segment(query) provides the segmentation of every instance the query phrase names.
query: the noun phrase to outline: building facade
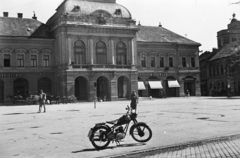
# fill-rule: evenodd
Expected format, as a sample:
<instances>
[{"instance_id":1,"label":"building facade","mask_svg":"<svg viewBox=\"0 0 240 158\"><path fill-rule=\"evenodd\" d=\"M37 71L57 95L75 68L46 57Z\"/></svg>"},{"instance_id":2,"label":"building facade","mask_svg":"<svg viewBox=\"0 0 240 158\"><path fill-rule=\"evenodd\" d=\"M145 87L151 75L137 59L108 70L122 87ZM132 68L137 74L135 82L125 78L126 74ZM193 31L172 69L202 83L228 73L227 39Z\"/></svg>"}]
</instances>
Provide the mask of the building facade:
<instances>
[{"instance_id":1,"label":"building facade","mask_svg":"<svg viewBox=\"0 0 240 158\"><path fill-rule=\"evenodd\" d=\"M35 16L31 19L23 18L21 14L17 18L9 17L5 12L3 17L0 17L0 21L3 26L0 30L0 58L1 62L0 69L0 102L3 104L8 95L20 95L26 98L31 95L37 95L42 88L48 95L53 95L66 96L75 95L78 100L87 101L93 101L94 99L110 101L122 99L130 99L130 91L139 89L139 83L143 82L144 89L138 91L141 96L149 96L160 97L160 89L162 89L167 96L184 96L187 91L192 95L200 95L200 89L198 49L200 44L178 35L162 27L148 27L138 26L127 9L121 5L117 4L115 0L66 0L56 9L56 13L48 20L46 24L39 22ZM149 88L149 81L159 81L162 86L157 89ZM156 33L156 37L148 38L150 35L145 33L151 29ZM150 40L143 39L146 37Z\"/></svg>"},{"instance_id":2,"label":"building facade","mask_svg":"<svg viewBox=\"0 0 240 158\"><path fill-rule=\"evenodd\" d=\"M228 25L227 29L222 30L217 33L218 48L213 50L212 52L207 52L203 53L200 57L201 77L201 84L202 94L209 96L225 96L240 95L240 80L239 71L231 71L232 62L235 62L239 55L240 47L240 21L235 18L236 14L233 14L233 17ZM231 57L235 56L234 59Z\"/></svg>"}]
</instances>

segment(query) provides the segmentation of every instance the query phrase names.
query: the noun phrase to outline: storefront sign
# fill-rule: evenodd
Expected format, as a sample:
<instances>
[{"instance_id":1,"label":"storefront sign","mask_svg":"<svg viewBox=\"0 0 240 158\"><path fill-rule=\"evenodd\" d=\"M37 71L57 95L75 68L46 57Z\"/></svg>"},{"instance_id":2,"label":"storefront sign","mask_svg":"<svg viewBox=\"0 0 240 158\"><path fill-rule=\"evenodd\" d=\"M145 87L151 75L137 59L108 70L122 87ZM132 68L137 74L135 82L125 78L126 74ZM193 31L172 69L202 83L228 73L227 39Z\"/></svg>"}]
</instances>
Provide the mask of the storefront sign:
<instances>
[{"instance_id":1,"label":"storefront sign","mask_svg":"<svg viewBox=\"0 0 240 158\"><path fill-rule=\"evenodd\" d=\"M139 76L167 76L167 73L139 73Z\"/></svg>"},{"instance_id":2,"label":"storefront sign","mask_svg":"<svg viewBox=\"0 0 240 158\"><path fill-rule=\"evenodd\" d=\"M22 74L10 73L3 73L5 74L0 74L0 77L22 77L23 75Z\"/></svg>"}]
</instances>

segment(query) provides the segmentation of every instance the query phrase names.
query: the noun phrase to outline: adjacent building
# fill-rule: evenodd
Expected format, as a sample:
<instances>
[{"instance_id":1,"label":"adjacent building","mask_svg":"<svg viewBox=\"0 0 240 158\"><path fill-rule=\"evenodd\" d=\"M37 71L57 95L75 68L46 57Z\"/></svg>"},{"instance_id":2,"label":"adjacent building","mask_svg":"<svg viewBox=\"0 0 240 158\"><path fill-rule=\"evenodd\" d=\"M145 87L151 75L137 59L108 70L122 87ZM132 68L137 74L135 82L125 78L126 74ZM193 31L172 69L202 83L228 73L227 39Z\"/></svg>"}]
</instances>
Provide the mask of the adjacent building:
<instances>
[{"instance_id":1,"label":"adjacent building","mask_svg":"<svg viewBox=\"0 0 240 158\"><path fill-rule=\"evenodd\" d=\"M240 80L239 71L231 71L231 66L233 61L239 56L240 50L240 21L235 18L235 14L233 14L233 17L228 25L227 29L222 30L217 33L218 48L213 50L212 52L205 52L200 56L201 84L202 95L203 94L207 96L211 95L213 96L240 95ZM237 55L235 59L233 59L233 55Z\"/></svg>"},{"instance_id":2,"label":"adjacent building","mask_svg":"<svg viewBox=\"0 0 240 158\"><path fill-rule=\"evenodd\" d=\"M200 78L198 48L200 44L181 36L166 29L161 26L156 27L136 25L129 10L123 6L116 3L116 0L64 0L60 6L56 9L56 13L44 24L38 21L35 14L32 19L24 18L22 14L18 14L18 18L12 17L8 17L8 13L4 11L4 16L0 18L0 61L0 102L3 104L8 95L20 95L26 98L31 95L37 95L42 88L48 95L55 95L64 96L75 95L78 100L89 101L96 99L109 101L118 100L123 98L130 99L131 90L138 90L140 96L153 97L159 97L163 94L170 97L175 96L184 96L187 94L194 96L200 95Z\"/></svg>"}]
</instances>

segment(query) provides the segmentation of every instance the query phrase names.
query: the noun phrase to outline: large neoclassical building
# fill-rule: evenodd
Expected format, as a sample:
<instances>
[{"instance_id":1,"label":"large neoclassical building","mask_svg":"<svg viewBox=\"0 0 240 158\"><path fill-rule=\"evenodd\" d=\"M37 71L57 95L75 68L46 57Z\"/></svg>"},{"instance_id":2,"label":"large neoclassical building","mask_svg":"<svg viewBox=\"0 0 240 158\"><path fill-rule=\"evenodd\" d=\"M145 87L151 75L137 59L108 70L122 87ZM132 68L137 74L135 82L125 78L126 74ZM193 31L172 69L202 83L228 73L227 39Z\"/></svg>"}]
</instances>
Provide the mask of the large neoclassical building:
<instances>
[{"instance_id":1,"label":"large neoclassical building","mask_svg":"<svg viewBox=\"0 0 240 158\"><path fill-rule=\"evenodd\" d=\"M161 89L167 97L181 96L185 96L186 92L194 96L200 95L199 62L199 48L200 44L179 35L166 29L160 25L155 27L151 26L142 26L134 21L129 10L123 6L116 3L116 0L64 0L60 6L56 9L56 13L44 24L38 21L37 17L29 18L23 18L23 14L18 14L18 17L8 17L8 13L4 11L4 16L0 18L0 64L0 102L4 103L5 98L9 95L21 94L25 98L30 95L37 95L42 88L47 94L64 96L75 95L78 100L93 101L96 96L99 99L107 100L111 101L125 98L129 99L132 90L137 90L140 96L149 96L158 97L162 94Z\"/></svg>"}]
</instances>

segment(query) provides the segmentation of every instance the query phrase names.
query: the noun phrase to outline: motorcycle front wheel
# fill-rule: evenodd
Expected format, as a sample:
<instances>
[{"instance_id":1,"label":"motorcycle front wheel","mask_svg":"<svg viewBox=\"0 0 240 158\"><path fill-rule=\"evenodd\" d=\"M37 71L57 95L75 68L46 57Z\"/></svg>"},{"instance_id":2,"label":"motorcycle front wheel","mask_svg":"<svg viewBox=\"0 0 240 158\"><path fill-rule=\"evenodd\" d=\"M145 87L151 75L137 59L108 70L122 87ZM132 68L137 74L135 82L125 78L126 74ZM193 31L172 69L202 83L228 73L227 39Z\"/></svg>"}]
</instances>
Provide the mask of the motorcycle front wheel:
<instances>
[{"instance_id":1,"label":"motorcycle front wheel","mask_svg":"<svg viewBox=\"0 0 240 158\"><path fill-rule=\"evenodd\" d=\"M145 124L138 124L134 126L131 132L131 135L134 140L138 142L145 142L149 141L152 137L152 132L150 128Z\"/></svg>"},{"instance_id":2,"label":"motorcycle front wheel","mask_svg":"<svg viewBox=\"0 0 240 158\"><path fill-rule=\"evenodd\" d=\"M108 128L101 126L96 128L92 131L92 137L91 142L93 146L97 149L104 149L109 145L110 141L107 137L107 135L109 132Z\"/></svg>"}]
</instances>

